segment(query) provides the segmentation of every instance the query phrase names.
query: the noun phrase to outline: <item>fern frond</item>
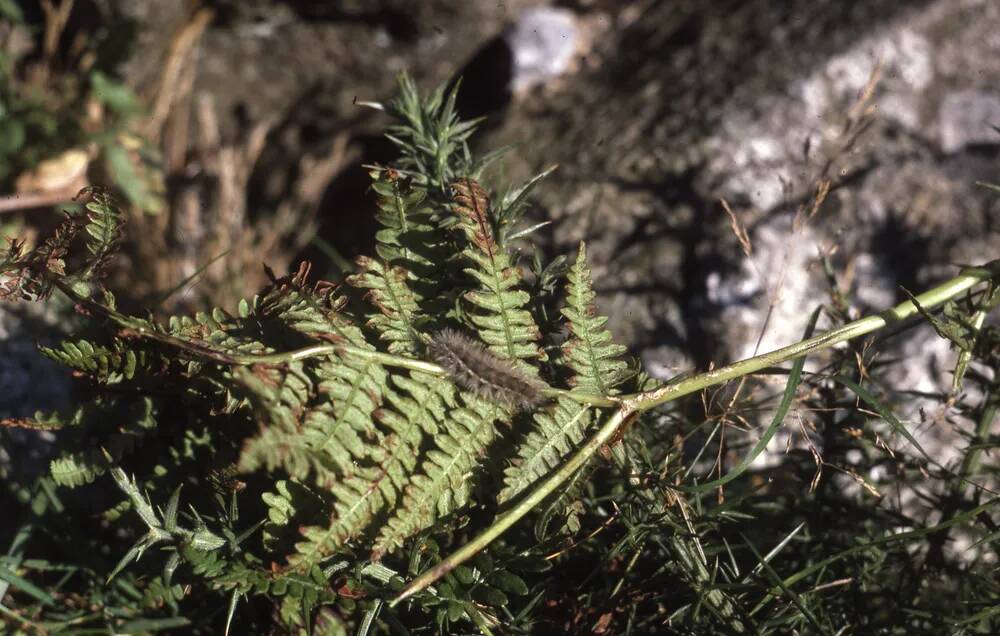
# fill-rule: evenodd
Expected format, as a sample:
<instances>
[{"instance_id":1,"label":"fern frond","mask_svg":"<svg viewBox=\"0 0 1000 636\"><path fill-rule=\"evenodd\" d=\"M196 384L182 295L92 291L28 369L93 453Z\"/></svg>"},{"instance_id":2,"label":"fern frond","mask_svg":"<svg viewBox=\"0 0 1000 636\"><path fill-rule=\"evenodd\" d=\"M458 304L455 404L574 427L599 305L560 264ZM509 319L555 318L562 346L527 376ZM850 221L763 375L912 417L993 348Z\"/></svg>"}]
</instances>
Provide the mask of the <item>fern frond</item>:
<instances>
[{"instance_id":1,"label":"fern frond","mask_svg":"<svg viewBox=\"0 0 1000 636\"><path fill-rule=\"evenodd\" d=\"M341 312L347 303L347 298L336 294L336 285L322 280L308 284L311 266L308 262L303 262L294 274L279 278L272 276L272 284L254 302L250 317L258 321L271 322L283 329L292 331L308 338L332 342L341 339L352 339L342 331L357 329Z\"/></svg>"},{"instance_id":2,"label":"fern frond","mask_svg":"<svg viewBox=\"0 0 1000 636\"><path fill-rule=\"evenodd\" d=\"M315 381L314 396L298 395L284 411L292 415L267 426L245 446L240 465L246 470L261 464L273 469L279 465L295 479L302 480L312 473L314 482L334 498L327 524L306 526L301 531L303 540L296 545L296 552L288 560L297 569L308 568L366 529L375 514L394 499L395 488L380 487L388 473L382 465L386 454L399 443L399 436L388 435L377 427L375 415L389 389L389 374L379 362L347 354L311 362L300 382ZM300 270L293 278L276 281L273 290L257 303L257 314L268 320L275 320L308 337L344 342L353 346L374 351L361 330L338 312L343 303L332 298L330 288L308 289L303 286L308 270ZM399 343L412 342L413 328L401 325L402 316L411 316L415 310L400 271L387 271L374 261L355 283L367 282L383 301L381 313L372 320ZM416 450L410 446L404 454L412 457ZM283 411L270 405L267 411Z\"/></svg>"},{"instance_id":3,"label":"fern frond","mask_svg":"<svg viewBox=\"0 0 1000 636\"><path fill-rule=\"evenodd\" d=\"M151 397L145 396L138 399L116 398L86 402L65 413L55 412L46 414L36 413L35 417L48 425L76 431L85 436L79 439L75 449L64 451L61 456L50 462L50 471L57 484L73 487L90 483L98 476L104 473L109 465L105 451L110 455L111 461L115 462L132 453L141 439L157 426L157 405Z\"/></svg>"},{"instance_id":4,"label":"fern frond","mask_svg":"<svg viewBox=\"0 0 1000 636\"><path fill-rule=\"evenodd\" d=\"M265 492L260 496L267 508L267 522L263 528L263 540L265 547L271 550L277 549L279 545L289 539L288 533L295 528L294 523L315 523L321 519L329 504L327 498L319 491L309 488L297 480L286 480L282 479L274 483L274 491Z\"/></svg>"},{"instance_id":5,"label":"fern frond","mask_svg":"<svg viewBox=\"0 0 1000 636\"><path fill-rule=\"evenodd\" d=\"M293 431L285 431L277 428L264 426L256 435L246 441L241 451L238 465L241 472L250 472L263 468L270 472L281 468L290 476L300 481L307 479L309 475L324 468L315 454L310 443L300 433Z\"/></svg>"},{"instance_id":6,"label":"fern frond","mask_svg":"<svg viewBox=\"0 0 1000 636\"><path fill-rule=\"evenodd\" d=\"M569 384L585 392L602 396L614 394L616 386L629 377L628 364L620 359L626 348L613 342L610 332L604 328L608 318L597 315L594 301L596 296L592 288L591 273L586 260L586 246L581 244L576 261L568 273L566 308L562 309L570 334L562 349L559 364L570 368L573 372ZM517 458L505 472L505 487L497 498L500 503L506 502L555 468L571 450L583 440L592 417L592 407L563 398L551 409L535 413L534 418L536 428L529 433L518 447Z\"/></svg>"},{"instance_id":7,"label":"fern frond","mask_svg":"<svg viewBox=\"0 0 1000 636\"><path fill-rule=\"evenodd\" d=\"M142 594L142 605L146 607L157 609L161 608L166 605L175 605L185 597L186 593L183 585L179 584L167 585L161 577L154 577L147 585Z\"/></svg>"},{"instance_id":8,"label":"fern frond","mask_svg":"<svg viewBox=\"0 0 1000 636\"><path fill-rule=\"evenodd\" d=\"M13 241L0 259L0 299L42 300L48 297L57 284L77 285L83 296L90 296L89 282L102 276L107 265L119 246L122 236L121 230L124 218L110 194L102 188L92 186L80 191L76 198L88 198L84 212L67 212L58 226L39 246L26 252L21 242ZM76 271L68 271L66 258L82 230L88 255L83 260L82 267Z\"/></svg>"},{"instance_id":9,"label":"fern frond","mask_svg":"<svg viewBox=\"0 0 1000 636\"><path fill-rule=\"evenodd\" d=\"M447 409L454 405L454 388L448 381L427 374L414 372L409 375L392 375L393 389L382 390L385 406L375 413L377 421L389 432L380 442L378 452L368 458L376 463L326 485L337 500L327 525L302 528L303 541L296 545L297 552L289 560L295 567L307 566L332 552L367 528L378 513L396 505L400 493L407 487L416 468L424 433L436 434L447 418ZM422 190L402 191L398 174L375 172L375 188L380 198L379 220L384 228L377 234L379 260L363 257L358 260L359 273L347 279L353 286L369 290L366 298L377 311L367 322L388 345L389 353L417 355L425 346L418 324L420 311L418 296L411 291L410 283L427 285L426 274L443 261L441 255L434 255L432 260L425 255L432 241L439 241L429 213L419 207L425 195ZM362 439L339 440L338 447L344 447L347 441L363 446ZM347 400L362 396L352 390L343 396ZM409 268L424 275L415 275Z\"/></svg>"},{"instance_id":10,"label":"fern frond","mask_svg":"<svg viewBox=\"0 0 1000 636\"><path fill-rule=\"evenodd\" d=\"M382 340L388 344L389 353L409 355L414 358L422 346L416 325L419 309L417 299L406 282L408 275L407 271L401 267L394 267L367 257L359 257L357 261L360 273L349 277L347 282L356 287L369 290L365 298L379 311L369 319L368 324L376 330Z\"/></svg>"},{"instance_id":11,"label":"fern frond","mask_svg":"<svg viewBox=\"0 0 1000 636\"><path fill-rule=\"evenodd\" d=\"M384 392L387 408L379 409L375 414L378 421L391 432L379 445L375 466L358 471L328 486L337 500L327 525L302 528L304 541L295 545L298 553L288 559L295 566L307 565L332 552L367 529L377 514L394 506L416 468L424 432L436 433L449 408L454 402L453 388L446 381L428 374L413 372L408 376L398 375L391 378L397 389Z\"/></svg>"},{"instance_id":12,"label":"fern frond","mask_svg":"<svg viewBox=\"0 0 1000 636\"><path fill-rule=\"evenodd\" d=\"M586 430L592 419L592 407L561 397L552 408L536 412L533 417L536 426L534 430L530 431L518 448L517 457L505 471L504 488L498 496L498 503L504 503L519 494L533 483L561 464L566 455L576 448L585 435Z\"/></svg>"},{"instance_id":13,"label":"fern frond","mask_svg":"<svg viewBox=\"0 0 1000 636\"><path fill-rule=\"evenodd\" d=\"M388 380L388 371L376 361L347 356L341 359L325 360L317 366L316 374L320 381L318 388L321 395L328 399L331 405L330 417L322 417L317 410L312 411L317 415L306 422L304 433L316 448L348 472L354 461L364 458L382 439L383 435L375 425L373 413L381 405ZM355 345L374 349L360 343Z\"/></svg>"},{"instance_id":14,"label":"fern frond","mask_svg":"<svg viewBox=\"0 0 1000 636\"><path fill-rule=\"evenodd\" d=\"M212 351L230 354L262 354L270 350L255 337L259 322L252 317L246 316L236 319L221 309L215 308L208 312L199 312L192 316L170 316L165 327L150 320L146 321L146 329L150 331L159 331Z\"/></svg>"},{"instance_id":15,"label":"fern frond","mask_svg":"<svg viewBox=\"0 0 1000 636\"><path fill-rule=\"evenodd\" d=\"M288 557L289 564L298 569L308 568L318 563L321 559L335 551L367 528L374 516L386 504L380 485L385 478L384 472L377 469L367 469L362 472L351 475L341 481L330 484L330 490L336 500L328 524L307 526L300 529L303 540L295 544L296 552Z\"/></svg>"},{"instance_id":16,"label":"fern frond","mask_svg":"<svg viewBox=\"0 0 1000 636\"><path fill-rule=\"evenodd\" d=\"M20 428L36 430L59 430L75 426L81 426L86 412L84 408L78 407L69 414L61 413L57 411L36 411L32 417L16 418L6 418L0 419L0 426L11 428Z\"/></svg>"},{"instance_id":17,"label":"fern frond","mask_svg":"<svg viewBox=\"0 0 1000 636\"><path fill-rule=\"evenodd\" d=\"M32 297L28 289L31 283L31 272L25 265L25 258L24 241L11 239L8 244L6 250L0 257L0 301L25 299L29 301Z\"/></svg>"},{"instance_id":18,"label":"fern frond","mask_svg":"<svg viewBox=\"0 0 1000 636\"><path fill-rule=\"evenodd\" d=\"M385 369L377 362L349 357L323 360L307 368L303 363L292 363L284 370L272 368L241 369L234 371L234 378L251 392L251 397L259 406L257 412L267 415L258 435L246 442L239 461L242 471L264 466L271 470L280 467L296 479L305 480L312 472L315 483L325 487L354 472L359 462L366 461L383 436L375 426L372 414L381 402L387 376Z\"/></svg>"},{"instance_id":19,"label":"fern frond","mask_svg":"<svg viewBox=\"0 0 1000 636\"><path fill-rule=\"evenodd\" d=\"M269 525L266 529L265 540L272 541L281 528L293 522L304 525L299 530L301 541L295 544L296 552L288 556L289 565L299 570L308 569L348 541L361 529L365 528L378 508L377 478L368 480L354 473L335 485L323 497L295 482L279 481L276 485L277 493L265 493L264 500L268 506ZM336 499L332 513L325 496L332 493ZM376 490L374 502L363 497L368 489Z\"/></svg>"},{"instance_id":20,"label":"fern frond","mask_svg":"<svg viewBox=\"0 0 1000 636\"><path fill-rule=\"evenodd\" d=\"M241 368L233 369L232 379L246 390L260 420L260 433L245 443L240 458L240 470L249 471L264 465L269 471L281 466L289 475L301 480L306 479L310 473L322 466L312 452L312 447L300 433L307 413L307 405L315 391L312 379L306 374L302 363L293 363L285 370L259 367L251 369Z\"/></svg>"},{"instance_id":21,"label":"fern frond","mask_svg":"<svg viewBox=\"0 0 1000 636\"><path fill-rule=\"evenodd\" d=\"M462 398L464 405L451 411L445 428L434 437L435 449L429 451L421 467L422 473L414 476L406 490L402 503L382 529L374 544L372 557L377 558L400 547L405 539L432 525L439 519L467 504L472 489L473 479L484 453L497 436L496 423L511 417L501 407L473 397L466 396Z\"/></svg>"},{"instance_id":22,"label":"fern frond","mask_svg":"<svg viewBox=\"0 0 1000 636\"><path fill-rule=\"evenodd\" d=\"M383 340L391 343L389 352L416 355L420 347L416 323L427 323L426 317L444 314L448 301L441 294L443 269L451 249L448 238L441 228L441 215L428 205L426 187L414 184L392 169L372 169L371 174L378 203L376 218L382 228L376 234L376 251L380 259L361 257L357 260L359 273L347 279L352 286L371 290L367 298L383 317L375 317L369 324L378 330Z\"/></svg>"},{"instance_id":23,"label":"fern frond","mask_svg":"<svg viewBox=\"0 0 1000 636\"><path fill-rule=\"evenodd\" d=\"M85 196L90 200L85 204L86 214L85 231L88 237L86 245L91 257L85 269L80 275L83 279L100 277L111 258L117 250L122 238L122 226L125 218L110 193L102 188L91 186L82 191L77 197Z\"/></svg>"},{"instance_id":24,"label":"fern frond","mask_svg":"<svg viewBox=\"0 0 1000 636\"><path fill-rule=\"evenodd\" d=\"M357 462L366 459L368 448L377 446L380 436L370 415L380 403L388 374L378 362L349 356L336 356L304 364L291 365L285 374L276 369L258 370L256 380L245 371L238 379L271 404L265 412L276 409L274 421L244 447L240 462L244 469L265 465L272 469L280 465L295 478L304 479L309 471L314 470L316 483L326 484L352 472ZM304 265L292 276L276 279L268 291L254 301L253 308L240 308L254 322L274 326L272 330L284 330L312 339L345 342L357 347L372 350L360 329L339 312L345 301L335 296L333 286L321 282L307 288L309 265ZM295 375L290 392L278 397L274 390L291 375Z\"/></svg>"},{"instance_id":25,"label":"fern frond","mask_svg":"<svg viewBox=\"0 0 1000 636\"><path fill-rule=\"evenodd\" d=\"M524 308L530 301L529 293L519 288L521 281L520 272L512 265L509 254L496 242L487 193L483 187L472 179L464 178L452 183L454 195L454 210L460 220L459 224L470 244L462 253L475 265L464 270L480 284L479 289L467 292L464 298L475 308L470 314L470 319L476 327L480 337L498 355L513 360L537 359L544 360L548 358L537 344L540 333L531 313Z\"/></svg>"},{"instance_id":26,"label":"fern frond","mask_svg":"<svg viewBox=\"0 0 1000 636\"><path fill-rule=\"evenodd\" d=\"M133 379L138 368L146 368L151 360L148 352L142 349L126 347L122 342L116 340L112 346L108 347L81 339L76 341L63 341L58 348L40 346L39 351L47 357L79 372L85 373L99 383L113 384Z\"/></svg>"},{"instance_id":27,"label":"fern frond","mask_svg":"<svg viewBox=\"0 0 1000 636\"><path fill-rule=\"evenodd\" d=\"M376 254L391 265L405 268L411 273L410 282L433 283L434 274L442 269L444 262L446 237L440 227L440 214L427 202L427 188L404 178L395 169L371 169L372 187L377 196L377 209L375 217L381 228L376 234Z\"/></svg>"},{"instance_id":28,"label":"fern frond","mask_svg":"<svg viewBox=\"0 0 1000 636\"><path fill-rule=\"evenodd\" d=\"M329 409L313 409L307 418L302 434L323 463L336 468L317 475L317 484L333 495L335 501L329 522L326 526L309 526L302 529L303 541L295 545L298 553L289 557L289 562L297 568L309 567L364 530L383 503L378 488L385 472L378 467L364 464L380 460L381 448L386 442L384 434L376 428L373 413L381 403L387 381L387 373L381 365L371 360L337 361L319 365L316 373L323 378L319 391L331 397L332 405Z\"/></svg>"},{"instance_id":29,"label":"fern frond","mask_svg":"<svg viewBox=\"0 0 1000 636\"><path fill-rule=\"evenodd\" d=\"M336 601L336 595L322 569L318 565L301 572L274 571L258 568L239 560L229 558L219 550L212 551L201 549L186 543L180 546L178 552L191 568L194 574L210 581L213 588L227 591L234 590L239 594L265 594L288 601L300 613L319 603L330 603Z\"/></svg>"},{"instance_id":30,"label":"fern frond","mask_svg":"<svg viewBox=\"0 0 1000 636\"><path fill-rule=\"evenodd\" d=\"M505 408L470 395L461 398L466 405L452 411L443 430L433 437L436 448L429 451L420 473L412 478L402 502L376 539L373 553L376 557L400 547L405 539L464 505L469 497L473 475L479 467L480 459L496 435L495 425L499 421L508 421L512 414ZM462 253L476 265L465 270L481 287L466 294L466 298L475 309L470 318L482 338L495 353L509 360L544 359L544 354L536 343L540 335L531 314L524 308L531 299L526 292L516 288L520 281L519 272L513 267L505 250L496 242L486 192L477 182L467 178L453 182L454 209L470 246Z\"/></svg>"},{"instance_id":31,"label":"fern frond","mask_svg":"<svg viewBox=\"0 0 1000 636\"><path fill-rule=\"evenodd\" d=\"M79 452L65 455L50 462L50 473L57 484L72 488L91 483L107 470L107 462L95 452Z\"/></svg>"},{"instance_id":32,"label":"fern frond","mask_svg":"<svg viewBox=\"0 0 1000 636\"><path fill-rule=\"evenodd\" d=\"M586 260L586 245L581 243L576 261L568 273L567 297L566 306L562 311L567 320L567 326L571 335L562 348L564 364L572 369L574 373L570 380L570 385L598 395L612 395L615 387L629 377L628 364L621 358L627 347L614 343L610 332L604 328L608 318L597 314L595 304L596 295L592 288L591 272Z\"/></svg>"}]
</instances>

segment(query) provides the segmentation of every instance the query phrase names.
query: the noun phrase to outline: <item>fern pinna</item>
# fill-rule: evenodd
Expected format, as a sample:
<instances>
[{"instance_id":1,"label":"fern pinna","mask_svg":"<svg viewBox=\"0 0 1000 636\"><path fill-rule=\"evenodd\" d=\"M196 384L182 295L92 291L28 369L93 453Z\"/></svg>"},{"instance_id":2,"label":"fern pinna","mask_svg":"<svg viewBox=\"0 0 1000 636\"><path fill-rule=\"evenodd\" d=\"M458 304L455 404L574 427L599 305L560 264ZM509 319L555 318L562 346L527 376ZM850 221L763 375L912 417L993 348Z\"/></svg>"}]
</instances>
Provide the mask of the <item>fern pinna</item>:
<instances>
[{"instance_id":1,"label":"fern pinna","mask_svg":"<svg viewBox=\"0 0 1000 636\"><path fill-rule=\"evenodd\" d=\"M595 308L584 246L570 272L563 315L568 336L557 359L548 361L532 303L510 242L519 236L511 231L537 178L494 203L479 176L486 162L474 163L465 141L475 126L454 115L454 93L441 90L420 101L406 78L390 111L403 115L390 137L404 149L399 168L370 167L379 225L374 255L357 258L355 272L340 285L312 281L308 263L238 305L235 314L220 310L162 321L122 314L98 282L120 234L121 214L101 195L88 205L88 217L71 216L55 239L27 255L12 247L0 271L21 273L6 283L5 294L38 297L60 288L86 313L115 328L42 351L93 382L93 400L68 413L47 414L16 425L55 428L76 439L51 466L53 478L65 487L90 483L109 471L150 530L123 559L124 572L153 543L168 547L172 555L157 581L157 598L179 601L170 584L180 563L208 589L230 595L230 617L239 600L251 594L281 596L283 622L306 626L312 608L354 595L375 599L398 587L399 577L379 574L378 561L405 565L404 547L427 544L444 530L461 528L473 503L485 510L506 503L553 469L583 436L594 415L593 397L608 397L627 376L623 347L614 344ZM528 590L516 574L490 566L451 584L456 597L441 609L446 620L482 617L482 611L456 590L466 584L492 602ZM463 364L476 364L515 377L538 397L508 401L457 374L439 355L450 346ZM169 529L151 504L185 484L190 532L179 532L176 493L168 503ZM63 260L83 226L89 251L78 268L70 272ZM236 475L242 487L219 490L218 471ZM477 498L497 478L503 482L499 495ZM191 544L194 536L223 538Z\"/></svg>"}]
</instances>

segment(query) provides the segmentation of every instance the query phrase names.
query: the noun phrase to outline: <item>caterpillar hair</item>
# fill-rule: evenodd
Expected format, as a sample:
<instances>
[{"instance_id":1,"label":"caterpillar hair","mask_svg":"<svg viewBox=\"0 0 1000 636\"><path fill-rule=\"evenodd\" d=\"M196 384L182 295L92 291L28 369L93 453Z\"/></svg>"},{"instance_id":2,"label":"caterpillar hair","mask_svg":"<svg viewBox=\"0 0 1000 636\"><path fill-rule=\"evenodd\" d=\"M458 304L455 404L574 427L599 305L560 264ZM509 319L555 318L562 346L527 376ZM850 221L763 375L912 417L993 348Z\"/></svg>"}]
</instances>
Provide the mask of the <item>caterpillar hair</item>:
<instances>
[{"instance_id":1,"label":"caterpillar hair","mask_svg":"<svg viewBox=\"0 0 1000 636\"><path fill-rule=\"evenodd\" d=\"M544 386L540 381L530 377L507 360L498 356L480 343L453 329L444 329L433 336L427 350L432 360L444 369L457 385L479 396L517 412L538 406L546 400L542 390Z\"/></svg>"}]
</instances>

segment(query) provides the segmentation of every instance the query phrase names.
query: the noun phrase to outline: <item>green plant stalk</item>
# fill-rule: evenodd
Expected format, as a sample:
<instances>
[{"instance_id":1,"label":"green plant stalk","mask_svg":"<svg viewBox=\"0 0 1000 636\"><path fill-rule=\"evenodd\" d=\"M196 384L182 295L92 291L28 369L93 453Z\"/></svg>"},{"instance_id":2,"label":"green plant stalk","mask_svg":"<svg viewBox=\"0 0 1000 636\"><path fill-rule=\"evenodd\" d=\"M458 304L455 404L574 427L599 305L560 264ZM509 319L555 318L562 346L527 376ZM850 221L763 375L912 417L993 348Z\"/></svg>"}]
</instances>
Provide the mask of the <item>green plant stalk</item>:
<instances>
[{"instance_id":1,"label":"green plant stalk","mask_svg":"<svg viewBox=\"0 0 1000 636\"><path fill-rule=\"evenodd\" d=\"M736 362L682 381L627 398L635 401L637 408L644 411L705 388L760 371L765 368L817 352L911 318L919 313L917 305L910 301L906 301L892 308L850 323L841 327L773 351ZM1000 261L994 261L984 267L964 269L962 274L917 296L917 303L924 308L933 308L957 297L979 284L1000 275Z\"/></svg>"},{"instance_id":2,"label":"green plant stalk","mask_svg":"<svg viewBox=\"0 0 1000 636\"><path fill-rule=\"evenodd\" d=\"M1000 386L994 383L990 387L984 399L984 406L969 446L965 452L956 477L952 483L944 504L939 523L943 524L953 519L956 514L965 502L965 493L969 482L979 471L985 446L989 439L993 424L1000 412ZM925 564L941 559L943 548L949 538L949 532L945 530L933 538Z\"/></svg>"},{"instance_id":3,"label":"green plant stalk","mask_svg":"<svg viewBox=\"0 0 1000 636\"><path fill-rule=\"evenodd\" d=\"M961 390L962 381L969 364L973 356L973 350L971 348L960 352L957 360L953 377L952 392L956 394ZM978 335L985 323L987 313L987 309L981 309L973 315L971 323L972 330Z\"/></svg>"},{"instance_id":4,"label":"green plant stalk","mask_svg":"<svg viewBox=\"0 0 1000 636\"><path fill-rule=\"evenodd\" d=\"M412 581L392 602L392 606L425 589L453 569L481 551L533 509L588 462L598 450L616 436L622 428L644 412L668 402L711 386L754 373L768 367L811 354L903 321L918 314L918 308L914 302L907 301L876 315L866 317L825 333L773 351L747 359L650 391L621 397L619 408L582 447L551 475L540 482L514 506L497 517L493 524L437 565ZM927 309L934 308L970 290L977 285L1000 275L1000 261L993 261L983 267L966 269L958 276L917 296L916 303Z\"/></svg>"}]
</instances>

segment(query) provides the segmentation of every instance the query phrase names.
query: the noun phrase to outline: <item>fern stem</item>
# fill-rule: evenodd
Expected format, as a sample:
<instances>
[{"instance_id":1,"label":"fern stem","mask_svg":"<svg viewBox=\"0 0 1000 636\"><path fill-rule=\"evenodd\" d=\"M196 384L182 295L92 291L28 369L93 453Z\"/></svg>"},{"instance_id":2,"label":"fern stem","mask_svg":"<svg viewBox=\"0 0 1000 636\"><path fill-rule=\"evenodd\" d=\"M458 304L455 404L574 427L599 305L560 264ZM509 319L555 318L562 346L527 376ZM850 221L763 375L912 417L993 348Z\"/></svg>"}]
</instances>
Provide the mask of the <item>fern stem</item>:
<instances>
[{"instance_id":1,"label":"fern stem","mask_svg":"<svg viewBox=\"0 0 1000 636\"><path fill-rule=\"evenodd\" d=\"M1000 276L1000 259L978 268L964 269L960 275L915 297L916 302L907 301L876 315L863 318L818 336L669 385L645 392L620 397L620 409L605 422L593 436L553 473L542 480L514 506L502 514L485 530L434 567L412 581L392 602L392 606L425 589L446 574L485 548L569 479L621 430L642 413L665 403L714 385L753 373L767 367L805 356L907 319L918 313L917 303L926 309L938 306L965 293L978 284Z\"/></svg>"},{"instance_id":2,"label":"fern stem","mask_svg":"<svg viewBox=\"0 0 1000 636\"><path fill-rule=\"evenodd\" d=\"M892 308L850 323L841 327L785 347L731 364L690 378L643 393L623 396L623 400L632 402L641 412L708 387L751 374L766 368L820 351L911 318L919 313L918 305L928 309L942 304L966 292L976 285L1000 275L1000 261L994 261L984 267L964 269L962 274L917 296L916 303L908 300Z\"/></svg>"},{"instance_id":3,"label":"fern stem","mask_svg":"<svg viewBox=\"0 0 1000 636\"><path fill-rule=\"evenodd\" d=\"M541 391L545 396L553 399L566 398L578 403L591 405L597 407L616 407L621 405L621 398L617 396L605 396L553 388L545 388Z\"/></svg>"},{"instance_id":4,"label":"fern stem","mask_svg":"<svg viewBox=\"0 0 1000 636\"><path fill-rule=\"evenodd\" d=\"M448 373L439 365L421 360L343 344L318 344L290 351L268 354L241 354L218 351L200 342L187 340L152 329L150 323L128 316L79 294L65 283L57 282L59 289L77 304L83 305L87 309L105 316L130 332L132 336L154 340L161 343L190 353L193 357L231 366L276 365L303 360L308 358L329 356L334 354L355 356L362 359L376 361L384 365L432 374L441 377ZM564 397L574 401L600 407L611 407L619 405L621 400L617 398L547 387L542 390L545 395L554 399Z\"/></svg>"}]
</instances>

